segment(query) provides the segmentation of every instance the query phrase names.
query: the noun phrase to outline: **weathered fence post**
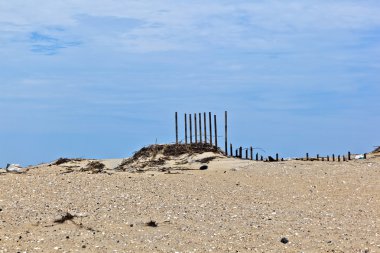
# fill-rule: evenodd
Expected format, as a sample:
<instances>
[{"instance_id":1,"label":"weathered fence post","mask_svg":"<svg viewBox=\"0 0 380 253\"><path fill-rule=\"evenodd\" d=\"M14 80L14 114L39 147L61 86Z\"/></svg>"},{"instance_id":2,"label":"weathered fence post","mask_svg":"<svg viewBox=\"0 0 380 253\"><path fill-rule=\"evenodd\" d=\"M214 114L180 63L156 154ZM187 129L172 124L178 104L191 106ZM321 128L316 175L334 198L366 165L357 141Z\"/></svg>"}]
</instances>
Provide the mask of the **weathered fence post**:
<instances>
[{"instance_id":1,"label":"weathered fence post","mask_svg":"<svg viewBox=\"0 0 380 253\"><path fill-rule=\"evenodd\" d=\"M320 158L318 153L317 155L317 159L319 162L319 158Z\"/></svg>"},{"instance_id":2,"label":"weathered fence post","mask_svg":"<svg viewBox=\"0 0 380 253\"><path fill-rule=\"evenodd\" d=\"M236 149L235 152L235 157L238 158L239 157L238 154L238 149Z\"/></svg>"},{"instance_id":3,"label":"weathered fence post","mask_svg":"<svg viewBox=\"0 0 380 253\"><path fill-rule=\"evenodd\" d=\"M258 161L259 159L259 155L260 154L256 153L256 158L255 156L256 159L254 160Z\"/></svg>"},{"instance_id":4,"label":"weathered fence post","mask_svg":"<svg viewBox=\"0 0 380 253\"><path fill-rule=\"evenodd\" d=\"M263 161L264 160L262 155L261 154L260 160Z\"/></svg>"},{"instance_id":5,"label":"weathered fence post","mask_svg":"<svg viewBox=\"0 0 380 253\"><path fill-rule=\"evenodd\" d=\"M213 145L212 136L212 119L211 112L209 112L209 127L210 139L210 143L211 147Z\"/></svg>"},{"instance_id":6,"label":"weathered fence post","mask_svg":"<svg viewBox=\"0 0 380 253\"><path fill-rule=\"evenodd\" d=\"M248 159L248 147L245 151L246 158L244 159Z\"/></svg>"},{"instance_id":7,"label":"weathered fence post","mask_svg":"<svg viewBox=\"0 0 380 253\"><path fill-rule=\"evenodd\" d=\"M253 160L253 149L251 145L250 150L250 160Z\"/></svg>"},{"instance_id":8,"label":"weathered fence post","mask_svg":"<svg viewBox=\"0 0 380 253\"><path fill-rule=\"evenodd\" d=\"M349 150L348 155L348 160L351 160L351 152Z\"/></svg>"},{"instance_id":9,"label":"weathered fence post","mask_svg":"<svg viewBox=\"0 0 380 253\"><path fill-rule=\"evenodd\" d=\"M329 155L327 155L327 161L329 161Z\"/></svg>"},{"instance_id":10,"label":"weathered fence post","mask_svg":"<svg viewBox=\"0 0 380 253\"><path fill-rule=\"evenodd\" d=\"M338 155L338 162L340 162L341 158L340 160L340 155Z\"/></svg>"},{"instance_id":11,"label":"weathered fence post","mask_svg":"<svg viewBox=\"0 0 380 253\"><path fill-rule=\"evenodd\" d=\"M176 138L176 144L178 144L178 114L179 113L175 112L175 124Z\"/></svg>"},{"instance_id":12,"label":"weathered fence post","mask_svg":"<svg viewBox=\"0 0 380 253\"><path fill-rule=\"evenodd\" d=\"M324 157L322 157L322 161L324 161Z\"/></svg>"},{"instance_id":13,"label":"weathered fence post","mask_svg":"<svg viewBox=\"0 0 380 253\"><path fill-rule=\"evenodd\" d=\"M207 145L207 123L206 112L204 112L204 141Z\"/></svg>"},{"instance_id":14,"label":"weathered fence post","mask_svg":"<svg viewBox=\"0 0 380 253\"><path fill-rule=\"evenodd\" d=\"M187 144L187 114L185 113L184 120L185 118L184 124L185 122L185 144Z\"/></svg>"},{"instance_id":15,"label":"weathered fence post","mask_svg":"<svg viewBox=\"0 0 380 253\"><path fill-rule=\"evenodd\" d=\"M335 154L332 154L332 160L335 161Z\"/></svg>"},{"instance_id":16,"label":"weathered fence post","mask_svg":"<svg viewBox=\"0 0 380 253\"><path fill-rule=\"evenodd\" d=\"M309 153L306 153L306 160L309 160Z\"/></svg>"},{"instance_id":17,"label":"weathered fence post","mask_svg":"<svg viewBox=\"0 0 380 253\"><path fill-rule=\"evenodd\" d=\"M215 148L218 149L218 144L217 137L218 139L217 132L217 118L215 114L214 117L214 127L215 135L214 133L215 137Z\"/></svg>"},{"instance_id":18,"label":"weathered fence post","mask_svg":"<svg viewBox=\"0 0 380 253\"><path fill-rule=\"evenodd\" d=\"M280 154L276 153L276 161L279 161L279 155Z\"/></svg>"},{"instance_id":19,"label":"weathered fence post","mask_svg":"<svg viewBox=\"0 0 380 253\"><path fill-rule=\"evenodd\" d=\"M198 143L198 139L197 126L197 115L198 114L194 113L194 124L195 134L194 132L195 138L195 143Z\"/></svg>"},{"instance_id":20,"label":"weathered fence post","mask_svg":"<svg viewBox=\"0 0 380 253\"><path fill-rule=\"evenodd\" d=\"M230 156L233 157L233 147L231 142L230 145ZM228 155L228 154L227 153L227 155Z\"/></svg>"},{"instance_id":21,"label":"weathered fence post","mask_svg":"<svg viewBox=\"0 0 380 253\"><path fill-rule=\"evenodd\" d=\"M364 155L364 159L367 159L367 153L364 153L363 157Z\"/></svg>"},{"instance_id":22,"label":"weathered fence post","mask_svg":"<svg viewBox=\"0 0 380 253\"><path fill-rule=\"evenodd\" d=\"M343 155L342 157L343 161L346 161L346 157Z\"/></svg>"},{"instance_id":23,"label":"weathered fence post","mask_svg":"<svg viewBox=\"0 0 380 253\"><path fill-rule=\"evenodd\" d=\"M199 135L200 143L202 143L202 126L201 113L199 113Z\"/></svg>"},{"instance_id":24,"label":"weathered fence post","mask_svg":"<svg viewBox=\"0 0 380 253\"><path fill-rule=\"evenodd\" d=\"M243 157L242 154L242 147L240 145L239 152L239 157L242 158Z\"/></svg>"},{"instance_id":25,"label":"weathered fence post","mask_svg":"<svg viewBox=\"0 0 380 253\"><path fill-rule=\"evenodd\" d=\"M227 142L228 144L227 140L228 142L228 128L227 121L228 123L227 118L227 111L225 111L225 154L228 155L227 144L228 146Z\"/></svg>"},{"instance_id":26,"label":"weathered fence post","mask_svg":"<svg viewBox=\"0 0 380 253\"><path fill-rule=\"evenodd\" d=\"M192 144L192 115L190 112L189 117L190 134L190 144Z\"/></svg>"}]
</instances>

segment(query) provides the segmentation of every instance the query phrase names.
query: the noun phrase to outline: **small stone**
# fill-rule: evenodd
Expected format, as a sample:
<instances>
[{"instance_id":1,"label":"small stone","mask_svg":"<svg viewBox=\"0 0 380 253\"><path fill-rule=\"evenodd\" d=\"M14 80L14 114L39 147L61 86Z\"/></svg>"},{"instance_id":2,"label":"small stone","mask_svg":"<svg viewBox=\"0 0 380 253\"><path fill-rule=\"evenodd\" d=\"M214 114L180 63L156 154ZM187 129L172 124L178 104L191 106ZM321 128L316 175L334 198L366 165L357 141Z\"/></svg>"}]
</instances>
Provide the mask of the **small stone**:
<instances>
[{"instance_id":1,"label":"small stone","mask_svg":"<svg viewBox=\"0 0 380 253\"><path fill-rule=\"evenodd\" d=\"M282 238L281 238L280 242L284 244L286 244L290 241L285 237L284 237Z\"/></svg>"},{"instance_id":2,"label":"small stone","mask_svg":"<svg viewBox=\"0 0 380 253\"><path fill-rule=\"evenodd\" d=\"M207 170L208 169L208 165L203 165L198 169L203 170Z\"/></svg>"}]
</instances>

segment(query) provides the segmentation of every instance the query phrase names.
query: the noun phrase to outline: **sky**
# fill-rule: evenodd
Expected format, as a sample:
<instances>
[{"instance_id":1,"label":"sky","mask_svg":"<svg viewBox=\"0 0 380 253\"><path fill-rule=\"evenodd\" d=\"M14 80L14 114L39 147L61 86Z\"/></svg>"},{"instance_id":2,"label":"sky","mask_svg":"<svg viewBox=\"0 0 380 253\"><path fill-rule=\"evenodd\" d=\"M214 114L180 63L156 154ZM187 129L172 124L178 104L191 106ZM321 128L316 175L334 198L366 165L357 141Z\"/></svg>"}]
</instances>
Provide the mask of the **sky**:
<instances>
[{"instance_id":1,"label":"sky","mask_svg":"<svg viewBox=\"0 0 380 253\"><path fill-rule=\"evenodd\" d=\"M213 112L218 118L218 127L222 131L224 111L229 111L229 141L235 146L252 147L266 155L279 153L281 157L304 156L307 151L311 156L320 155L369 152L380 143L380 101L380 2L376 0L282 0L252 1L234 0L171 1L64 0L57 1L39 0L0 0L0 168L9 163L18 163L24 166L52 161L60 157L105 158L128 157L143 146L156 143L171 143L175 141L174 113L179 112L180 140L184 140L183 113ZM223 132L219 131L219 143L223 143Z\"/></svg>"}]
</instances>

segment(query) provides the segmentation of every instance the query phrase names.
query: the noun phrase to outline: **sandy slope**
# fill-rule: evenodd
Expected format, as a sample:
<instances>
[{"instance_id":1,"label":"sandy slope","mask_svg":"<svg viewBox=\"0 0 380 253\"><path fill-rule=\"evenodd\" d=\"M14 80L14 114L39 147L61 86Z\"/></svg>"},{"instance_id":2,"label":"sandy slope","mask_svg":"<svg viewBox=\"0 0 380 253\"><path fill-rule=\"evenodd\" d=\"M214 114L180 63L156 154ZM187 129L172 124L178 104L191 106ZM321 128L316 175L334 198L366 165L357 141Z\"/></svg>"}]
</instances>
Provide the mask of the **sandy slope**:
<instances>
[{"instance_id":1,"label":"sandy slope","mask_svg":"<svg viewBox=\"0 0 380 253\"><path fill-rule=\"evenodd\" d=\"M380 252L380 159L373 159L345 162L318 162L292 161L273 163L255 162L233 159L218 159L210 162L208 170L200 171L196 162L185 165L188 170L174 171L169 174L162 172L152 172L136 173L109 171L97 174L75 170L69 174L66 166L41 166L21 174L0 173L0 252L185 252L359 252ZM56 222L68 212L75 217L62 223ZM109 167L116 166L119 160L106 161ZM158 227L146 226L148 221L155 221ZM283 237L287 237L290 243L284 244L279 241Z\"/></svg>"}]
</instances>

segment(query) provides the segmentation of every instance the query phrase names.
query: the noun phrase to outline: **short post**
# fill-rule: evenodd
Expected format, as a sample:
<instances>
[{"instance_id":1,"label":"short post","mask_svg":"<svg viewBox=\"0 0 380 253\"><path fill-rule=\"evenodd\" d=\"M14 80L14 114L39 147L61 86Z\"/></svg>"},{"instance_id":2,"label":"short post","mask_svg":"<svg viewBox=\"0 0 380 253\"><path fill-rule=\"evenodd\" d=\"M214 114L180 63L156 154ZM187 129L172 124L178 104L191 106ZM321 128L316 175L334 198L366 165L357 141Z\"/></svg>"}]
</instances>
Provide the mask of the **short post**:
<instances>
[{"instance_id":1,"label":"short post","mask_svg":"<svg viewBox=\"0 0 380 253\"><path fill-rule=\"evenodd\" d=\"M346 161L346 157L343 155L342 157L343 161Z\"/></svg>"},{"instance_id":2,"label":"short post","mask_svg":"<svg viewBox=\"0 0 380 253\"><path fill-rule=\"evenodd\" d=\"M250 160L253 160L253 149L251 145L250 150Z\"/></svg>"},{"instance_id":3,"label":"short post","mask_svg":"<svg viewBox=\"0 0 380 253\"><path fill-rule=\"evenodd\" d=\"M190 133L190 144L192 144L192 116L193 115L189 114L189 119Z\"/></svg>"},{"instance_id":4,"label":"short post","mask_svg":"<svg viewBox=\"0 0 380 253\"><path fill-rule=\"evenodd\" d=\"M197 126L197 115L198 114L194 113L194 124L195 134L194 132L195 138L195 143L198 143L198 139Z\"/></svg>"},{"instance_id":5,"label":"short post","mask_svg":"<svg viewBox=\"0 0 380 253\"><path fill-rule=\"evenodd\" d=\"M238 154L238 149L236 149L235 152L235 157L238 158L239 157Z\"/></svg>"},{"instance_id":6,"label":"short post","mask_svg":"<svg viewBox=\"0 0 380 253\"><path fill-rule=\"evenodd\" d=\"M212 136L212 119L211 112L209 112L209 127L210 139L210 143L211 147L213 145Z\"/></svg>"},{"instance_id":7,"label":"short post","mask_svg":"<svg viewBox=\"0 0 380 253\"><path fill-rule=\"evenodd\" d=\"M227 111L225 111L225 154L228 155L227 144L228 146L227 142L228 138L227 139L228 134L227 127L228 129L227 122Z\"/></svg>"},{"instance_id":8,"label":"short post","mask_svg":"<svg viewBox=\"0 0 380 253\"><path fill-rule=\"evenodd\" d=\"M364 159L367 159L367 153L364 153Z\"/></svg>"},{"instance_id":9,"label":"short post","mask_svg":"<svg viewBox=\"0 0 380 253\"><path fill-rule=\"evenodd\" d=\"M202 126L201 113L199 113L199 138L201 144L202 142Z\"/></svg>"},{"instance_id":10,"label":"short post","mask_svg":"<svg viewBox=\"0 0 380 253\"><path fill-rule=\"evenodd\" d=\"M332 154L332 160L335 161L335 154Z\"/></svg>"},{"instance_id":11,"label":"short post","mask_svg":"<svg viewBox=\"0 0 380 253\"><path fill-rule=\"evenodd\" d=\"M317 154L317 159L319 162L319 154Z\"/></svg>"},{"instance_id":12,"label":"short post","mask_svg":"<svg viewBox=\"0 0 380 253\"><path fill-rule=\"evenodd\" d=\"M178 114L179 113L175 112L175 124L176 138L176 144L178 144Z\"/></svg>"},{"instance_id":13,"label":"short post","mask_svg":"<svg viewBox=\"0 0 380 253\"><path fill-rule=\"evenodd\" d=\"M349 150L348 154L347 158L348 156L348 160L351 160L351 152Z\"/></svg>"},{"instance_id":14,"label":"short post","mask_svg":"<svg viewBox=\"0 0 380 253\"><path fill-rule=\"evenodd\" d=\"M258 161L259 159L259 154L257 152L256 155L255 160Z\"/></svg>"},{"instance_id":15,"label":"short post","mask_svg":"<svg viewBox=\"0 0 380 253\"><path fill-rule=\"evenodd\" d=\"M324 161L324 157L322 157L322 161Z\"/></svg>"},{"instance_id":16,"label":"short post","mask_svg":"<svg viewBox=\"0 0 380 253\"><path fill-rule=\"evenodd\" d=\"M207 143L207 123L206 112L204 112L204 143L208 144Z\"/></svg>"},{"instance_id":17,"label":"short post","mask_svg":"<svg viewBox=\"0 0 380 253\"><path fill-rule=\"evenodd\" d=\"M261 154L260 160L263 161L264 160L262 155Z\"/></svg>"},{"instance_id":18,"label":"short post","mask_svg":"<svg viewBox=\"0 0 380 253\"><path fill-rule=\"evenodd\" d=\"M186 112L184 116L185 122L184 120L185 126L185 144L187 144L187 116Z\"/></svg>"},{"instance_id":19,"label":"short post","mask_svg":"<svg viewBox=\"0 0 380 253\"><path fill-rule=\"evenodd\" d=\"M239 154L240 158L244 157L242 155L242 147L240 146L239 150Z\"/></svg>"},{"instance_id":20,"label":"short post","mask_svg":"<svg viewBox=\"0 0 380 253\"><path fill-rule=\"evenodd\" d=\"M230 156L234 157L233 156L233 147L231 142L230 144Z\"/></svg>"},{"instance_id":21,"label":"short post","mask_svg":"<svg viewBox=\"0 0 380 253\"><path fill-rule=\"evenodd\" d=\"M309 160L309 153L306 153L306 160Z\"/></svg>"},{"instance_id":22,"label":"short post","mask_svg":"<svg viewBox=\"0 0 380 253\"><path fill-rule=\"evenodd\" d=\"M340 155L338 155L338 162L340 162L341 158L340 159Z\"/></svg>"},{"instance_id":23,"label":"short post","mask_svg":"<svg viewBox=\"0 0 380 253\"><path fill-rule=\"evenodd\" d=\"M329 155L327 155L327 161L329 161Z\"/></svg>"},{"instance_id":24,"label":"short post","mask_svg":"<svg viewBox=\"0 0 380 253\"><path fill-rule=\"evenodd\" d=\"M279 155L280 154L276 153L276 161L279 161Z\"/></svg>"},{"instance_id":25,"label":"short post","mask_svg":"<svg viewBox=\"0 0 380 253\"><path fill-rule=\"evenodd\" d=\"M217 118L215 114L214 117L214 129L215 143L215 148L218 149L218 145L217 138L218 138L217 133Z\"/></svg>"},{"instance_id":26,"label":"short post","mask_svg":"<svg viewBox=\"0 0 380 253\"><path fill-rule=\"evenodd\" d=\"M245 152L246 157L244 158L248 159L248 149L246 149Z\"/></svg>"}]
</instances>

